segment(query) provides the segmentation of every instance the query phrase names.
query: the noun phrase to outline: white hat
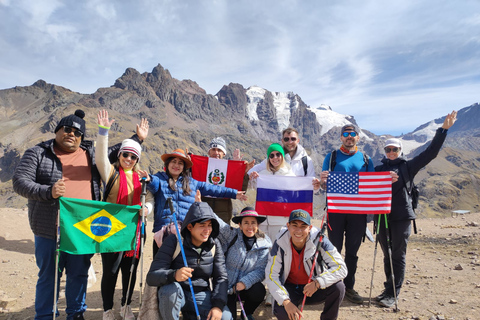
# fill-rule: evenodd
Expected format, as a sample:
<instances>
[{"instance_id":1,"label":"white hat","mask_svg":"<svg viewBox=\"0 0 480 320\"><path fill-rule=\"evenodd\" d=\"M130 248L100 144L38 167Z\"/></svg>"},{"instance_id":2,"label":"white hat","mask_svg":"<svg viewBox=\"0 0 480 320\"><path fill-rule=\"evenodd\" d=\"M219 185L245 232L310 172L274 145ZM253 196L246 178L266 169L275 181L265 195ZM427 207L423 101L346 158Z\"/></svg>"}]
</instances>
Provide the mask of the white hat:
<instances>
[{"instance_id":1,"label":"white hat","mask_svg":"<svg viewBox=\"0 0 480 320\"><path fill-rule=\"evenodd\" d=\"M384 147L390 146L397 147L401 149L403 149L402 145L401 140L400 140L396 138L391 138L386 140Z\"/></svg>"},{"instance_id":2,"label":"white hat","mask_svg":"<svg viewBox=\"0 0 480 320\"><path fill-rule=\"evenodd\" d=\"M139 161L140 159L141 151L141 147L139 143L131 139L127 139L123 140L120 148L118 154L119 157L122 152L128 152L133 154L137 156Z\"/></svg>"}]
</instances>

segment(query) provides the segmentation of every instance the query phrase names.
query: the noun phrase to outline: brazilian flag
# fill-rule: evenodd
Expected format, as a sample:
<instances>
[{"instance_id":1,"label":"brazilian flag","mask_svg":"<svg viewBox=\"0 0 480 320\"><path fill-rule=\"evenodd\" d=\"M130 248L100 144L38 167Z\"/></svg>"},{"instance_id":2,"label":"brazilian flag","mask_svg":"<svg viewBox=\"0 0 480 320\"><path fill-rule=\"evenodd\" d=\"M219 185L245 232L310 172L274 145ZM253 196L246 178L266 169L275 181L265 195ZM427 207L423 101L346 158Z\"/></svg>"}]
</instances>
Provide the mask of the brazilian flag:
<instances>
[{"instance_id":1,"label":"brazilian flag","mask_svg":"<svg viewBox=\"0 0 480 320\"><path fill-rule=\"evenodd\" d=\"M60 250L73 254L91 254L96 253L130 251L134 249L137 225L139 220L138 211L142 208L139 206L129 206L104 202L70 198L60 197Z\"/></svg>"}]
</instances>

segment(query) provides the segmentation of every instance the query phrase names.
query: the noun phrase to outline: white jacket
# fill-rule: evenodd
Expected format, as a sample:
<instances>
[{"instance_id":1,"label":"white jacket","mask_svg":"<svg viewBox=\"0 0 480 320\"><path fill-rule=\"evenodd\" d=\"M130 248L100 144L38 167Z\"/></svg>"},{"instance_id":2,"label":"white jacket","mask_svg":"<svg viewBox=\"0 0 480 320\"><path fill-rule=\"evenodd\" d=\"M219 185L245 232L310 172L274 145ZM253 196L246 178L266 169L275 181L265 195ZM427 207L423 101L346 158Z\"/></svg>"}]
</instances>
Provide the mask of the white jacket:
<instances>
[{"instance_id":1,"label":"white jacket","mask_svg":"<svg viewBox=\"0 0 480 320\"><path fill-rule=\"evenodd\" d=\"M265 280L270 292L278 304L282 305L285 300L290 298L284 284L289 275L292 261L291 239L289 231L285 228L282 228L271 250L268 263L265 272ZM319 257L321 256L321 262L320 266L317 259L315 270L311 281L317 281L322 290L344 279L347 274L347 269L344 261L341 256L328 238L324 237L320 247ZM303 264L307 275L310 275L313 260L316 250L316 244L318 243L319 231L314 226L310 232L310 237L307 241L304 253L304 259Z\"/></svg>"}]
</instances>

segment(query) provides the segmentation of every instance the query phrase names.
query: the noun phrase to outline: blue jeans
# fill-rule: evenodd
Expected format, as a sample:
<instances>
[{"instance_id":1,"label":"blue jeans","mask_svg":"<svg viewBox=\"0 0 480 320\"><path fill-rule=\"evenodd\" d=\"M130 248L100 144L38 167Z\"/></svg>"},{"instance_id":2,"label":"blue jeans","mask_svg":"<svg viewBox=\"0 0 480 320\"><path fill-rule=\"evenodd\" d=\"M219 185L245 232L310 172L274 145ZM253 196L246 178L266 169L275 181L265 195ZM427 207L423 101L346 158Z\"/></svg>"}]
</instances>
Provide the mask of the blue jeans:
<instances>
[{"instance_id":1,"label":"blue jeans","mask_svg":"<svg viewBox=\"0 0 480 320\"><path fill-rule=\"evenodd\" d=\"M160 316L161 320L178 320L180 317L180 310L182 313L183 319L196 319L196 314L191 292L183 289L178 282L175 282L158 288L158 296ZM211 291L195 292L195 297L201 319L207 319L208 314L212 308L211 301ZM222 311L222 320L228 320L232 319L232 315L226 305Z\"/></svg>"},{"instance_id":2,"label":"blue jeans","mask_svg":"<svg viewBox=\"0 0 480 320\"><path fill-rule=\"evenodd\" d=\"M54 294L55 274L55 258L56 240L35 236L35 256L37 265L39 269L35 301L35 320L52 319L53 317ZM56 299L58 300L58 295L60 279L64 268L67 276L65 290L67 320L73 319L74 314L85 312L87 307L85 303L86 292L88 277L88 270L90 266L90 259L93 255L73 255L60 251L57 290L57 295ZM58 309L56 311L57 317L59 314Z\"/></svg>"}]
</instances>

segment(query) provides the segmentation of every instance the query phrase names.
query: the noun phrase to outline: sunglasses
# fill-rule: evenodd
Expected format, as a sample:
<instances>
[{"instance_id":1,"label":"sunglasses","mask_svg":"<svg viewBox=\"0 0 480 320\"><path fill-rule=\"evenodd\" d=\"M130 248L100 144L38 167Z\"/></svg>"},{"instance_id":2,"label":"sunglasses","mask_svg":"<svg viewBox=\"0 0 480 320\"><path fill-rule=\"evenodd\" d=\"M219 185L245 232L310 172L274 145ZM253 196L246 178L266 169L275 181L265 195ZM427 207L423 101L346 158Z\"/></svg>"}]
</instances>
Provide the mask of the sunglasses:
<instances>
[{"instance_id":1,"label":"sunglasses","mask_svg":"<svg viewBox=\"0 0 480 320\"><path fill-rule=\"evenodd\" d=\"M139 158L135 155L125 152L123 152L122 155L125 159L126 158L130 157L132 161L133 160L134 161L138 159Z\"/></svg>"},{"instance_id":2,"label":"sunglasses","mask_svg":"<svg viewBox=\"0 0 480 320\"><path fill-rule=\"evenodd\" d=\"M64 126L63 129L65 133L69 134L73 132L73 133L75 136L76 137L80 137L84 134L81 131L77 130L74 131L72 127Z\"/></svg>"},{"instance_id":3,"label":"sunglasses","mask_svg":"<svg viewBox=\"0 0 480 320\"><path fill-rule=\"evenodd\" d=\"M284 142L295 141L298 139L295 137L284 137L283 140Z\"/></svg>"},{"instance_id":4,"label":"sunglasses","mask_svg":"<svg viewBox=\"0 0 480 320\"><path fill-rule=\"evenodd\" d=\"M400 148L396 147L391 148L389 147L385 147L384 149L386 154L387 153L393 152L395 153L399 152Z\"/></svg>"},{"instance_id":5,"label":"sunglasses","mask_svg":"<svg viewBox=\"0 0 480 320\"><path fill-rule=\"evenodd\" d=\"M281 153L277 152L278 153L270 153L269 158L272 159L276 157L280 157L282 156Z\"/></svg>"},{"instance_id":6,"label":"sunglasses","mask_svg":"<svg viewBox=\"0 0 480 320\"><path fill-rule=\"evenodd\" d=\"M350 135L352 137L356 137L357 135L357 133L355 132L344 132L343 131L342 136L346 138L347 137Z\"/></svg>"}]
</instances>

